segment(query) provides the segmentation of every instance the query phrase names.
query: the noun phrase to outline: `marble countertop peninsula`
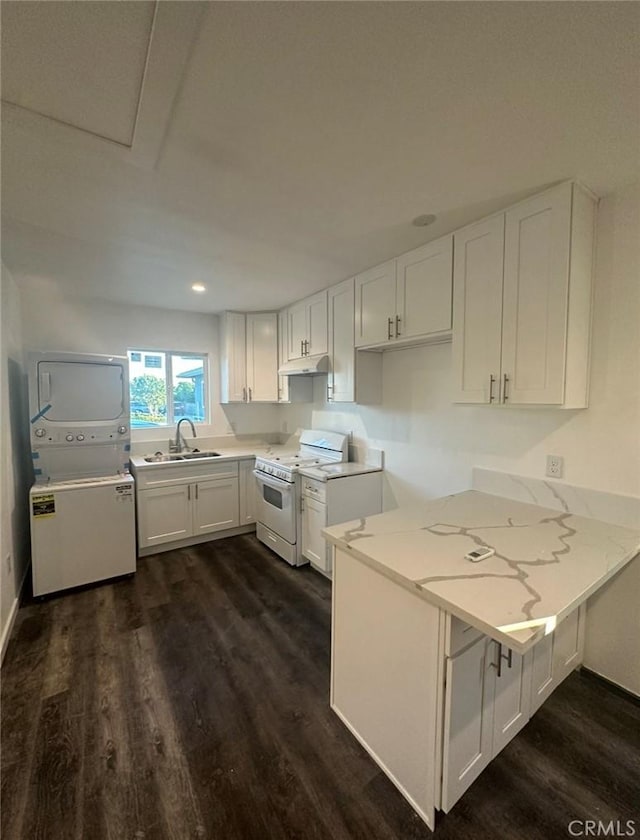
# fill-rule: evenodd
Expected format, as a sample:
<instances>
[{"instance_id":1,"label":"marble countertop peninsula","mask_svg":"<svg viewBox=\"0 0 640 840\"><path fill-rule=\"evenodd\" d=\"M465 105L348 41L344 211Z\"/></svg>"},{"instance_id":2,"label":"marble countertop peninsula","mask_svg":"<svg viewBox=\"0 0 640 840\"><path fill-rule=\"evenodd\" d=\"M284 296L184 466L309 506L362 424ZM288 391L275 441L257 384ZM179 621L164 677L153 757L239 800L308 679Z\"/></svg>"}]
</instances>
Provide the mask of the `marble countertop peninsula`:
<instances>
[{"instance_id":1,"label":"marble countertop peninsula","mask_svg":"<svg viewBox=\"0 0 640 840\"><path fill-rule=\"evenodd\" d=\"M400 509L324 529L323 533L330 542L395 581L521 654L528 650L640 552L640 531L560 511L471 490L408 508ZM495 548L495 555L474 564L463 556L480 545Z\"/></svg>"}]
</instances>

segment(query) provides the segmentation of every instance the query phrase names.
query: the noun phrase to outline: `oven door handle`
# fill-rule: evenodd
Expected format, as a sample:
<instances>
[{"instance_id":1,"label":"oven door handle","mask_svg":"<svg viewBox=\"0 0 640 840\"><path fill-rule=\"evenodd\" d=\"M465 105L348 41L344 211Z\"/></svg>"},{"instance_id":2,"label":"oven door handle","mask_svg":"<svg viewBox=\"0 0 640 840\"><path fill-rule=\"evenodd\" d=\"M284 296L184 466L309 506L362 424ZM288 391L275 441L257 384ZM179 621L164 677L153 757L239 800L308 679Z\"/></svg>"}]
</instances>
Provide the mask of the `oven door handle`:
<instances>
[{"instance_id":1,"label":"oven door handle","mask_svg":"<svg viewBox=\"0 0 640 840\"><path fill-rule=\"evenodd\" d=\"M255 477L266 485L279 490L287 490L292 491L294 487L293 484L258 470L254 470L253 473Z\"/></svg>"}]
</instances>

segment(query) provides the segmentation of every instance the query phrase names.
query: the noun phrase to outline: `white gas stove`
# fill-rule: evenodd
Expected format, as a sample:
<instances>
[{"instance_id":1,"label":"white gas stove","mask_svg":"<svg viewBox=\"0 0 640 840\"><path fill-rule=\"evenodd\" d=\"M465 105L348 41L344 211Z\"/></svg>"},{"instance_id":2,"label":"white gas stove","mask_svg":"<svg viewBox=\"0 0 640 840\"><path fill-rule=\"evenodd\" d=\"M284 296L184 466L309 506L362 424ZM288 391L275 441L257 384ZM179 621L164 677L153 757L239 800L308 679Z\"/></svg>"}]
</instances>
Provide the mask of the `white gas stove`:
<instances>
[{"instance_id":1,"label":"white gas stove","mask_svg":"<svg viewBox=\"0 0 640 840\"><path fill-rule=\"evenodd\" d=\"M257 458L254 473L257 480L258 496L257 537L266 545L292 565L300 565L308 561L301 556L300 533L301 492L298 472L301 467L324 465L348 460L348 435L314 430L304 430L300 437L300 447L298 451L277 456Z\"/></svg>"},{"instance_id":2,"label":"white gas stove","mask_svg":"<svg viewBox=\"0 0 640 840\"><path fill-rule=\"evenodd\" d=\"M265 473L293 484L299 468L348 461L348 436L343 434L310 430L304 430L300 437L300 447L297 452L271 457L260 457L256 459L256 471Z\"/></svg>"}]
</instances>

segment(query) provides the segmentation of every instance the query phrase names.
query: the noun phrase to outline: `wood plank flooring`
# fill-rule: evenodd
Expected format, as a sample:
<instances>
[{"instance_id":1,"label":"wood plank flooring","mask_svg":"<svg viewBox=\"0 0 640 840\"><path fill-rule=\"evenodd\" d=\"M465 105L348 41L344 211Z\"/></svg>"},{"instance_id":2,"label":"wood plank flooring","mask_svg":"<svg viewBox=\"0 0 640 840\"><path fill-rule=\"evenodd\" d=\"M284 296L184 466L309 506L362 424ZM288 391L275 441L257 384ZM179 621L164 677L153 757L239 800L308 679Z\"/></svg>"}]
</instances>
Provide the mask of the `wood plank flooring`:
<instances>
[{"instance_id":1,"label":"wood plank flooring","mask_svg":"<svg viewBox=\"0 0 640 840\"><path fill-rule=\"evenodd\" d=\"M135 577L25 605L20 611L2 671L2 837L6 840L236 840L342 840L411 840L432 834L329 709L330 625L330 584L308 568L292 569L249 535L144 558ZM544 839L568 837L567 826L571 819L635 819L640 832L640 706L592 678L573 674L478 780L449 815L440 817L435 835L458 840Z\"/></svg>"}]
</instances>

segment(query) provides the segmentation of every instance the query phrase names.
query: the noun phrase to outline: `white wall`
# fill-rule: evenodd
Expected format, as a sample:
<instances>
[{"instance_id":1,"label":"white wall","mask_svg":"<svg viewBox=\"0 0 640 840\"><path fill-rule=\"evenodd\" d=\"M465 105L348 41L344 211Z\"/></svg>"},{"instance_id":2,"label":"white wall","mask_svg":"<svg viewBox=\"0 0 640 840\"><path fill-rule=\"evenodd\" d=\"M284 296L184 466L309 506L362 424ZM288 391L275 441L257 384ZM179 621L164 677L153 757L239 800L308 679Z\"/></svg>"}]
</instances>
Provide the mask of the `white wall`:
<instances>
[{"instance_id":1,"label":"white wall","mask_svg":"<svg viewBox=\"0 0 640 840\"><path fill-rule=\"evenodd\" d=\"M26 384L22 362L20 295L11 275L2 264L0 279L0 440L1 462L0 496L0 634L3 655L17 607L17 601L29 561L28 491L31 481L31 468L28 445L26 402Z\"/></svg>"},{"instance_id":2,"label":"white wall","mask_svg":"<svg viewBox=\"0 0 640 840\"><path fill-rule=\"evenodd\" d=\"M247 434L278 431L277 406L236 405L224 406L219 405L219 356L218 317L213 315L169 311L151 307L135 307L107 302L82 300L65 297L55 283L41 278L22 280L24 345L27 350L43 350L124 354L128 348L161 349L205 353L209 355L210 403L210 424L199 427L199 437L232 434ZM169 435L166 429L154 430L133 430L133 440L165 441Z\"/></svg>"}]
</instances>

